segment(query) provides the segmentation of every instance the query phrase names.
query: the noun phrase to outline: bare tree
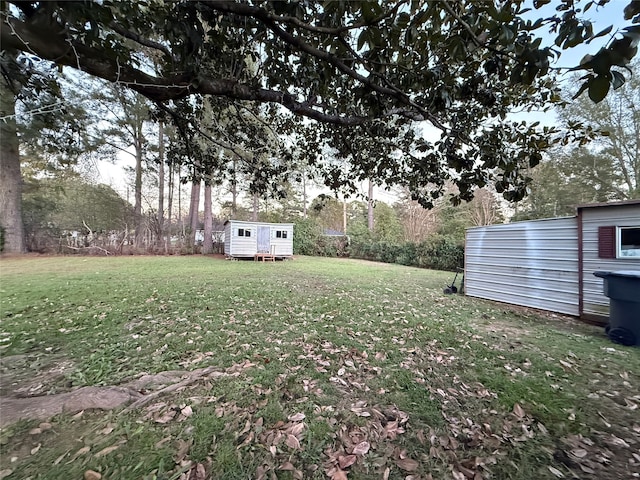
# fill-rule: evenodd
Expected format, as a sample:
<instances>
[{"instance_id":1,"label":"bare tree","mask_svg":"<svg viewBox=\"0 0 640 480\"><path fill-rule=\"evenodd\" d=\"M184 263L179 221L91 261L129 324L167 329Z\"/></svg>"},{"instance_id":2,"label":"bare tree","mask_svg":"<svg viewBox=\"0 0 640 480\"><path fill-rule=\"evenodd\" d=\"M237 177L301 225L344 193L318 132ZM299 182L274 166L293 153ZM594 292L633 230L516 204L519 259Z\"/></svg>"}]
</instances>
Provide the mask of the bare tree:
<instances>
[{"instance_id":1,"label":"bare tree","mask_svg":"<svg viewBox=\"0 0 640 480\"><path fill-rule=\"evenodd\" d=\"M495 224L503 220L503 216L498 202L495 195L490 191L485 188L476 191L474 199L469 204L469 214L471 222L473 226L482 226Z\"/></svg>"},{"instance_id":2,"label":"bare tree","mask_svg":"<svg viewBox=\"0 0 640 480\"><path fill-rule=\"evenodd\" d=\"M398 210L404 233L404 240L410 242L421 242L437 230L439 223L438 219L439 211L438 207L431 209L425 209L416 201L411 200L409 194L404 194L400 202L395 206Z\"/></svg>"}]
</instances>

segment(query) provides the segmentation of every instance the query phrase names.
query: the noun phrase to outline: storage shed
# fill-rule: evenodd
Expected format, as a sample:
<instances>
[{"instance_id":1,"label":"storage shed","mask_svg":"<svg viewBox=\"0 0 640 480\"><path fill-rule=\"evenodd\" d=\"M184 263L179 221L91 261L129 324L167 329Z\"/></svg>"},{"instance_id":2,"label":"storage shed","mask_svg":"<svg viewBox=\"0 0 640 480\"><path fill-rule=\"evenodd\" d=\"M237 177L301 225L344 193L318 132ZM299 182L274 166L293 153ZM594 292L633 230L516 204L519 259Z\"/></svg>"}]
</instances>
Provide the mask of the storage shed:
<instances>
[{"instance_id":1,"label":"storage shed","mask_svg":"<svg viewBox=\"0 0 640 480\"><path fill-rule=\"evenodd\" d=\"M227 257L238 258L254 258L258 255L267 255L281 259L293 257L293 223L273 223L229 220L224 223L224 252Z\"/></svg>"},{"instance_id":2,"label":"storage shed","mask_svg":"<svg viewBox=\"0 0 640 480\"><path fill-rule=\"evenodd\" d=\"M640 199L625 202L579 205L576 216L470 228L466 234L465 257L465 291L467 295L577 316L586 320L602 323L607 322L609 299L603 294L602 280L593 275L594 271L640 270Z\"/></svg>"}]
</instances>

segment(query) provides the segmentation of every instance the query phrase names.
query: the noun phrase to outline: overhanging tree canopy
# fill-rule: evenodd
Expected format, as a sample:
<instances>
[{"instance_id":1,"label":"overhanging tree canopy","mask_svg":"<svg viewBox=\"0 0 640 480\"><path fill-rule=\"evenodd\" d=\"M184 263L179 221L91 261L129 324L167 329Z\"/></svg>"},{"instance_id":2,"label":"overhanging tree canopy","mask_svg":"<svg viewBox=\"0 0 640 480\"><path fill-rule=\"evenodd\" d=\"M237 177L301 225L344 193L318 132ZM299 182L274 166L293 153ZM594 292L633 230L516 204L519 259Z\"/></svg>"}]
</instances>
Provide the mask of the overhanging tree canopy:
<instances>
[{"instance_id":1,"label":"overhanging tree canopy","mask_svg":"<svg viewBox=\"0 0 640 480\"><path fill-rule=\"evenodd\" d=\"M528 12L524 0L479 2L475 0L330 2L135 1L106 1L100 2L16 2L2 14L1 48L16 50L128 86L152 100L164 103L196 94L220 96L235 100L279 104L292 112L328 124L355 126L393 118L397 122L428 122L443 133L435 144L417 137L411 148L385 160L394 168L377 168L381 172L391 172L393 180L410 187L414 198L430 203L426 186L449 178L459 186L461 199L471 199L474 189L493 181L507 199L518 200L526 194L527 180L522 172L525 165L535 165L551 142L568 139L553 129L503 121L512 109L536 109L560 101L551 64L562 50L593 41L603 47L583 61L583 89L596 102L624 81L624 69L635 54L640 33L640 2L632 0L624 11L628 26L616 33L606 29L597 34L585 17L608 1L556 0L556 14L536 19L535 10L550 2L546 0L533 0L534 11ZM540 36L551 30L556 44L545 47Z\"/></svg>"}]
</instances>

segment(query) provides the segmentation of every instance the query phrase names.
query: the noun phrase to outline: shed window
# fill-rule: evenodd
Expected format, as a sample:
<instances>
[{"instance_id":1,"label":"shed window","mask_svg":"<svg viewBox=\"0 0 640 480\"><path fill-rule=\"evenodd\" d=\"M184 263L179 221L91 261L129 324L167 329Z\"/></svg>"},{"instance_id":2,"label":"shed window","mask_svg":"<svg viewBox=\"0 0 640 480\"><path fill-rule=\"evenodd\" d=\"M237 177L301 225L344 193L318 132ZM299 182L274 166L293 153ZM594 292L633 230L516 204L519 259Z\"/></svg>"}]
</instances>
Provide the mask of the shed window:
<instances>
[{"instance_id":1,"label":"shed window","mask_svg":"<svg viewBox=\"0 0 640 480\"><path fill-rule=\"evenodd\" d=\"M238 236L243 237L251 237L251 230L249 229L238 228Z\"/></svg>"},{"instance_id":2,"label":"shed window","mask_svg":"<svg viewBox=\"0 0 640 480\"><path fill-rule=\"evenodd\" d=\"M276 230L276 238L280 238L285 239L287 238L287 231Z\"/></svg>"},{"instance_id":3,"label":"shed window","mask_svg":"<svg viewBox=\"0 0 640 480\"><path fill-rule=\"evenodd\" d=\"M633 257L640 260L640 227L618 227L617 244L617 258L624 258Z\"/></svg>"}]
</instances>

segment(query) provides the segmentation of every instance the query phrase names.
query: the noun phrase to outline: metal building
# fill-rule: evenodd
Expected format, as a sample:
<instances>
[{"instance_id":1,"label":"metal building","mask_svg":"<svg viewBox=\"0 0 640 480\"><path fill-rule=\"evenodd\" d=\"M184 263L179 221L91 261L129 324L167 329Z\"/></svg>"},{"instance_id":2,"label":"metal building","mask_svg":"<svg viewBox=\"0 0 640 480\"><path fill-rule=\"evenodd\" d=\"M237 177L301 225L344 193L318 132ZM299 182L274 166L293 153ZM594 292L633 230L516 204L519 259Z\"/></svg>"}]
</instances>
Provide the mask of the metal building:
<instances>
[{"instance_id":1,"label":"metal building","mask_svg":"<svg viewBox=\"0 0 640 480\"><path fill-rule=\"evenodd\" d=\"M579 311L582 318L598 322L609 314L609 299L603 295L602 280L593 275L594 271L640 270L640 199L624 202L581 205L577 207L580 283Z\"/></svg>"},{"instance_id":2,"label":"metal building","mask_svg":"<svg viewBox=\"0 0 640 480\"><path fill-rule=\"evenodd\" d=\"M469 228L466 235L465 256L465 293L471 296L562 313L597 322L605 322L608 315L609 299L602 294L602 280L593 275L594 271L640 270L640 199L624 202L583 205L577 206L577 216Z\"/></svg>"},{"instance_id":3,"label":"metal building","mask_svg":"<svg viewBox=\"0 0 640 480\"><path fill-rule=\"evenodd\" d=\"M578 316L579 285L577 231L577 223L575 217L568 217L471 228L467 230L465 249L465 294L472 296Z\"/></svg>"}]
</instances>

